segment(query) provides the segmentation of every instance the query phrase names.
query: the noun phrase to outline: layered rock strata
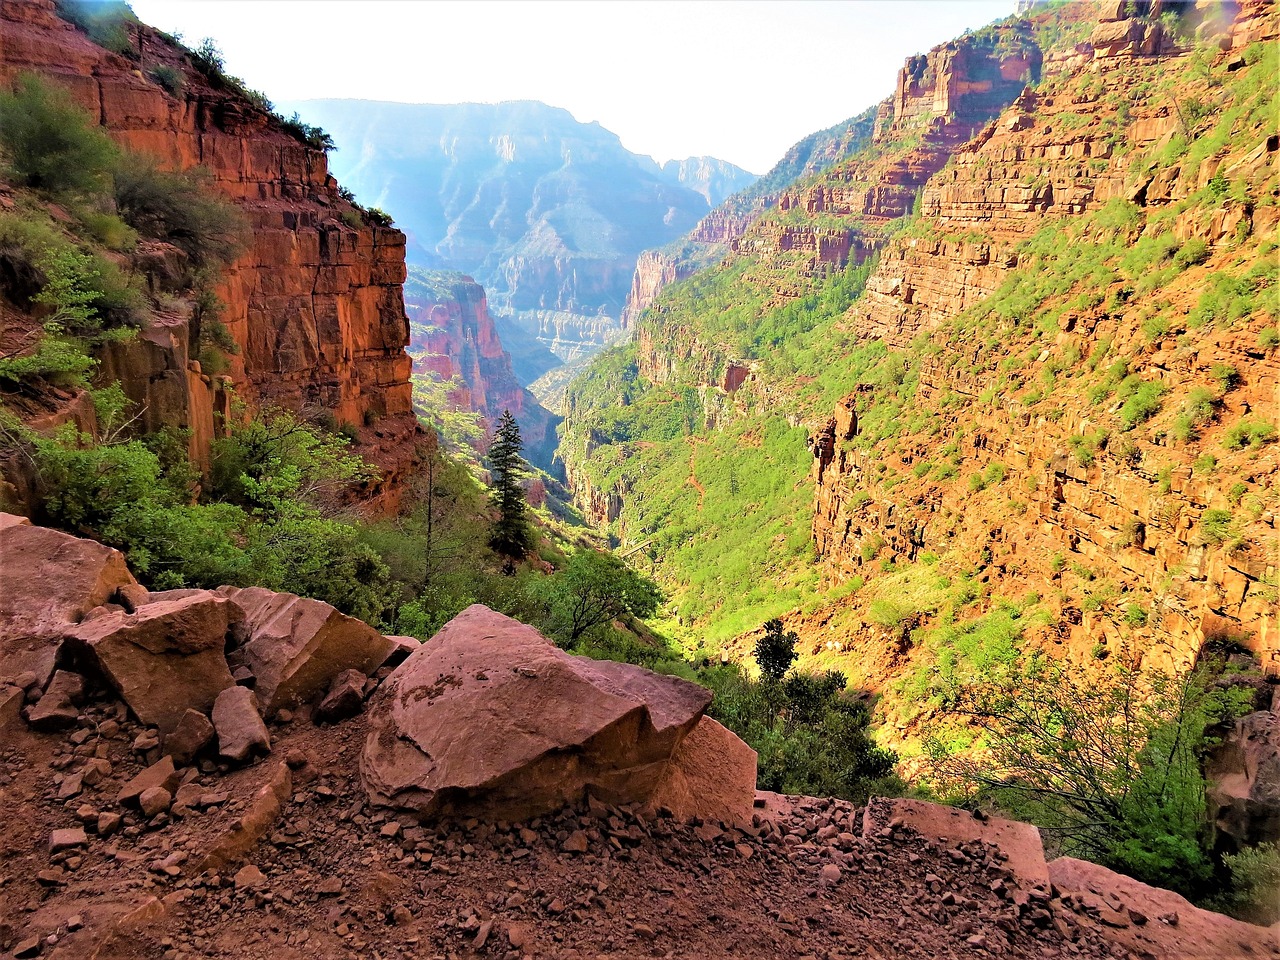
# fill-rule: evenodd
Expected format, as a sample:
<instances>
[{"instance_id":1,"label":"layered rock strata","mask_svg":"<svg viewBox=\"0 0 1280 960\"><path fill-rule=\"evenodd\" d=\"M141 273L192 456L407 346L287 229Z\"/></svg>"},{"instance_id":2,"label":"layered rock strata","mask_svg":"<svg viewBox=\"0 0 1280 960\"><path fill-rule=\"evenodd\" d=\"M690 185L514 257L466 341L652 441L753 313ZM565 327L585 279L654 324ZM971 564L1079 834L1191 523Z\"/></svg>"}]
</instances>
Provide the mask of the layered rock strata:
<instances>
[{"instance_id":1,"label":"layered rock strata","mask_svg":"<svg viewBox=\"0 0 1280 960\"><path fill-rule=\"evenodd\" d=\"M134 60L109 52L56 16L52 0L4 0L0 5L0 83L24 71L37 71L68 89L116 141L172 170L207 170L211 187L234 200L252 228L248 247L223 274L215 290L225 305L222 319L239 347L226 377L205 375L193 358L189 309L159 318L137 343L109 351L104 372L120 379L130 397L145 406L148 426L168 425L191 430L191 457L206 462L209 442L230 412L228 389L255 405L321 410L360 430L360 451L381 469L381 481L362 493L371 510L394 509L419 431L411 410L410 361L403 349L409 336L401 289L405 274L405 236L398 230L359 219L328 172L325 155L285 133L277 122L237 92L207 79L172 41L145 25L127 25ZM179 71L183 81L176 96L149 77L159 66Z\"/></svg>"}]
</instances>

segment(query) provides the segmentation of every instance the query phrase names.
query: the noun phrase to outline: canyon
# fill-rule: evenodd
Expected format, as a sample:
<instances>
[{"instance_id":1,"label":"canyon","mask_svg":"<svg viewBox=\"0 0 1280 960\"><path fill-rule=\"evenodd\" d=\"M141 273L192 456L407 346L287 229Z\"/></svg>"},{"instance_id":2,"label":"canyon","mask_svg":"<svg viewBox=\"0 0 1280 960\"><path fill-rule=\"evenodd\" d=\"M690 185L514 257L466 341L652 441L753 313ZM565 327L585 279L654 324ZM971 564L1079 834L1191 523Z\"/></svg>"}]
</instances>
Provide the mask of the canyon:
<instances>
[{"instance_id":1,"label":"canyon","mask_svg":"<svg viewBox=\"0 0 1280 960\"><path fill-rule=\"evenodd\" d=\"M552 403L557 390L538 381L550 371L525 360L524 354L542 347L566 366L551 382L562 384L589 357L621 336L620 316L639 253L679 237L723 197L750 182L754 176L724 161L702 156L660 165L623 147L617 136L594 123L579 123L567 111L533 101L458 105L407 104L311 99L284 105L331 132L339 147L334 162L337 175L363 200L387 209L409 233L408 260L425 267L458 270L477 279L485 289L501 338L512 349L515 371L521 382Z\"/></svg>"},{"instance_id":2,"label":"canyon","mask_svg":"<svg viewBox=\"0 0 1280 960\"><path fill-rule=\"evenodd\" d=\"M463 956L700 956L1179 957L1280 955L1280 931L1200 908L1274 919L1257 888L1251 914L1216 889L1280 839L1280 638L1277 634L1280 146L1274 115L1280 20L1272 1L1038 4L907 60L880 105L800 142L762 179L709 157L659 165L626 152L614 134L536 102L444 107L328 100L291 104L346 146L330 164L321 131L277 116L263 98L157 30L129 20L113 53L51 0L0 0L0 84L36 70L63 88L116 143L173 171L200 171L247 223L244 246L203 291L162 286L183 251L151 240L93 249L147 290L140 331L94 344L94 390L8 376L3 396L4 505L0 538L0 796L13 812L0 883L0 948L21 960ZM1144 678L1135 713L1211 664L1203 729L1190 729L1192 833L1133 833L1127 851L1084 854L1043 818L938 773L998 749L972 703L975 689L1059 668L1086 700L1125 670ZM166 506L152 543L49 510L49 438L61 426L59 455L130 449L177 430L180 491ZM488 428L508 409L519 421L527 460L569 487L587 525L532 478L533 545L507 557L494 547L495 502L476 461ZM288 486L295 463L257 473L248 456L210 503L219 444L277 412L332 460L356 452L373 468ZM252 569L216 579L221 555L285 531L282 547L355 589L327 597ZM48 316L0 242L0 355ZM83 212L0 178L0 216L28 215L73 238ZM187 566L147 566L160 544L235 510L244 520ZM560 621L609 592L652 589L645 568L667 593L658 617L615 603L588 633ZM1180 844L1204 856L1200 878L1139 872ZM228 342L213 352L202 337L201 293L217 294ZM1168 743L1152 725L1130 755L1136 784ZM798 659L768 681L763 638L782 638ZM119 427L101 396L115 382L138 416ZM813 762L833 768L819 786L791 786L790 772ZM900 797L914 781L955 807ZM474 449L458 451L448 419L464 420ZM1185 891L1198 904L1099 864Z\"/></svg>"},{"instance_id":3,"label":"canyon","mask_svg":"<svg viewBox=\"0 0 1280 960\"><path fill-rule=\"evenodd\" d=\"M511 354L504 348L488 310L484 288L465 275L411 267L405 287L405 304L409 319L410 333L408 352L413 359L415 375L430 376L450 384L448 399L456 408L482 414L490 427L509 409L519 423L527 460L546 471L554 472L553 456L557 442L556 427L561 419L548 411L528 389L520 385L514 373ZM424 410L420 413L429 417L432 411Z\"/></svg>"}]
</instances>

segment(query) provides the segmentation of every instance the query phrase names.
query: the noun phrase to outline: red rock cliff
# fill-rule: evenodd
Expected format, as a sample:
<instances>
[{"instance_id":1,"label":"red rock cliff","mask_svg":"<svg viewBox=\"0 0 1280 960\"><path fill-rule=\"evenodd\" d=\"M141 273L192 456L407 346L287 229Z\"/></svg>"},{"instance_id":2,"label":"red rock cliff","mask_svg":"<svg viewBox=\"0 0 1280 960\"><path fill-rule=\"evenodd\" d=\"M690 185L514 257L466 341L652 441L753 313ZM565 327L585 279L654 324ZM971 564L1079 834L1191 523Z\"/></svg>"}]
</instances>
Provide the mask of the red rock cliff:
<instances>
[{"instance_id":1,"label":"red rock cliff","mask_svg":"<svg viewBox=\"0 0 1280 960\"><path fill-rule=\"evenodd\" d=\"M409 351L418 372L429 371L444 380L456 379L457 385L450 393L452 403L481 414L492 424L508 409L518 420L528 456L537 464L549 467L556 440L555 427L560 420L540 405L535 397L519 384L513 372L510 355L504 348L488 310L485 290L469 276L445 274L415 274L405 289L411 334Z\"/></svg>"},{"instance_id":2,"label":"red rock cliff","mask_svg":"<svg viewBox=\"0 0 1280 960\"><path fill-rule=\"evenodd\" d=\"M859 335L904 352L919 379L910 414L936 417L934 428L895 443L892 450L859 445L857 413L876 402L871 385L846 399L814 442L815 543L833 573L873 576L880 558L957 549L990 561L994 582L1063 598L1064 641L1083 657L1128 643L1162 667L1187 663L1207 640L1230 640L1255 650L1269 671L1280 670L1274 591L1276 540L1273 488L1279 468L1275 443L1243 449L1224 435L1249 416L1274 423L1280 397L1280 369L1262 329L1275 318L1262 306L1230 323L1189 324L1186 317L1216 280L1244 273L1277 229L1277 208L1251 199L1274 194L1280 163L1273 126L1238 126L1229 140L1199 163L1159 159L1176 136L1208 136L1214 118L1188 129L1172 98L1128 95L1177 77L1183 102L1231 96L1231 79L1266 67L1231 52L1242 35L1256 41L1275 37L1277 16L1256 3L1221 28L1221 53L1205 80L1170 61L1168 44L1144 45L1151 21L1124 28L1133 42L1080 48L1061 77L1020 98L928 182L922 194L920 228L890 243L849 320ZM1129 216L1147 240L1162 236L1200 251L1187 271L1137 298L1114 277L1090 275L1087 299L1062 295L1050 329L1028 334L996 314L958 327L950 322L1028 272L1028 240L1049 228L1063 245L1104 207ZM1097 381L1082 361L1092 355L1119 358L1167 397L1147 425L1118 425L1119 402L1108 408L1071 381ZM1104 598L1076 607L1098 581L1150 603L1151 620L1139 626L1107 612ZM1175 417L1197 390L1222 397L1205 425L1179 439ZM1205 520L1213 515L1234 517L1234 540L1205 536ZM1204 200L1211 181L1232 185L1217 201ZM1224 368L1233 371L1228 389L1214 382ZM1006 494L983 490L993 475ZM900 478L889 495L880 475ZM1094 235L1080 237L1083 258ZM926 335L938 348L918 350ZM1106 448L1079 453L1091 441Z\"/></svg>"},{"instance_id":3,"label":"red rock cliff","mask_svg":"<svg viewBox=\"0 0 1280 960\"><path fill-rule=\"evenodd\" d=\"M250 246L226 271L216 291L227 306L222 318L240 348L226 379L209 379L190 359L186 315L161 318L131 349L107 358L107 371L120 377L131 396L164 413L154 419L193 429L192 458L203 460L217 424L213 413L228 411L227 388L254 405L323 409L360 430L359 451L382 470L382 481L362 494L371 510L394 510L404 474L411 468L419 429L411 409L410 360L404 349L409 334L402 296L405 235L367 222L353 227L339 216L354 209L340 197L322 152L312 150L280 129L279 124L234 91L215 88L166 37L145 26L129 28L138 62L105 51L55 15L52 0L0 0L0 83L25 70L39 71L67 87L118 142L172 169L206 168L215 188L235 200L253 228ZM175 97L147 78L146 72L161 64L181 69L185 83ZM158 396L150 386L161 379L170 386Z\"/></svg>"}]
</instances>

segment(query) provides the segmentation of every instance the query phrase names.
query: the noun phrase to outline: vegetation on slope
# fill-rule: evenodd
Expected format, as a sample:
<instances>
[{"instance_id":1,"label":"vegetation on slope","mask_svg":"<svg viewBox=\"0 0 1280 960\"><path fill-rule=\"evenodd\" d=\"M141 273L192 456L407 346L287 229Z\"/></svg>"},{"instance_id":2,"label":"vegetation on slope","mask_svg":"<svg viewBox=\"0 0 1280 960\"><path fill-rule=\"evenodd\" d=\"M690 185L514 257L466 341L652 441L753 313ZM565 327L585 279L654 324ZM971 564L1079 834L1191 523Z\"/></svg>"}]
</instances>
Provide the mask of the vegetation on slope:
<instances>
[{"instance_id":1,"label":"vegetation on slope","mask_svg":"<svg viewBox=\"0 0 1280 960\"><path fill-rule=\"evenodd\" d=\"M1105 88L1094 74L1054 76L1036 92L1047 100L1104 99L1096 112L1052 117L1067 130L1111 124L1113 156L1125 163L1122 196L1081 215L1049 221L1015 249L1018 267L991 297L905 345L857 339L842 309L807 308L778 343L766 332L788 314L769 282L780 267L759 254L740 256L665 291L641 322L637 344L604 357L572 390L564 450L579 490L620 494L623 508L609 531L625 544L645 544L671 598L672 627L688 646L728 640L783 612L801 634L805 668L845 670L853 684L881 690L880 718L911 754L926 729L944 756L970 755L990 732L945 718L965 696L1026 665L1026 651L1058 642L1083 615L1107 623L1092 652L1091 679L1129 662L1119 636L1142 647L1156 645L1190 578L1178 564L1158 583L1124 577L1115 562L1015 554L1010 546L1043 482L1042 468L1000 455L1014 424L1040 424L1073 468L1147 477L1153 496L1168 497L1185 472L1208 506L1197 519L1193 542L1240 566L1273 551L1275 428L1273 413L1239 399L1255 373L1237 362L1197 362L1230 350L1269 363L1278 344L1276 246L1241 217L1234 234L1210 241L1213 222L1244 207L1269 224L1277 195L1272 167L1245 155L1274 131L1276 49L1256 44L1232 64L1206 47L1132 89ZM804 542L812 453L803 444L840 398L856 392L857 432L835 451L858 466L847 494L872 517L893 518L900 540L869 534L859 542L858 575L827 585ZM1103 858L1133 873L1198 894L1226 880L1225 861L1209 852L1202 805L1183 803L1204 786L1197 763L1214 738L1213 718L1165 717L1187 724L1197 778L1132 810L1168 842L1140 854L1132 836ZM1179 129L1147 149L1126 140L1130 97L1175 102ZM1195 172L1213 159L1219 173L1167 203L1144 204L1140 183L1175 168ZM921 218L899 227L915 243L998 247L990 235ZM847 272L781 280L814 300L854 278ZM1133 769L1147 771L1167 727L1156 725L1134 740L1154 744ZM754 377L736 391L723 388L731 365L749 364ZM1110 551L1142 543L1139 523L1121 530ZM929 545L921 550L910 538L917 517ZM1266 872L1250 859L1239 874ZM1110 167L1100 159L1089 169L1096 177ZM1062 335L1085 323L1089 337ZM1143 672L1144 689L1156 686L1156 674ZM1258 585L1275 602L1276 583ZM1179 827L1175 808L1193 812Z\"/></svg>"}]
</instances>

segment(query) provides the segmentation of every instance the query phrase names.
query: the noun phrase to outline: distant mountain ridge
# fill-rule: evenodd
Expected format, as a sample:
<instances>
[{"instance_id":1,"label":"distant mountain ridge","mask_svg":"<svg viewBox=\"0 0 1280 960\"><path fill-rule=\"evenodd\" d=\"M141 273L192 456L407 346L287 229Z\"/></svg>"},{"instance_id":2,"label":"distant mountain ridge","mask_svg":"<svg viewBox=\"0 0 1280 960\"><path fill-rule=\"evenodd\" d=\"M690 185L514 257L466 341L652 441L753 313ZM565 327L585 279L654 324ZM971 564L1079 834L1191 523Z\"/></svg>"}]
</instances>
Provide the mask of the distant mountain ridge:
<instances>
[{"instance_id":1,"label":"distant mountain ridge","mask_svg":"<svg viewBox=\"0 0 1280 960\"><path fill-rule=\"evenodd\" d=\"M722 198L755 178L727 162L700 156L664 166L626 149L616 135L595 123L580 123L566 110L534 101L440 105L348 100L311 100L279 105L328 130L339 147L332 157L333 171L366 204L385 208L409 236L408 258L426 268L463 270L485 288L501 336L512 345L534 338L563 362L586 359L615 338L638 254L684 235ZM518 375L528 376L518 355L512 358Z\"/></svg>"}]
</instances>

